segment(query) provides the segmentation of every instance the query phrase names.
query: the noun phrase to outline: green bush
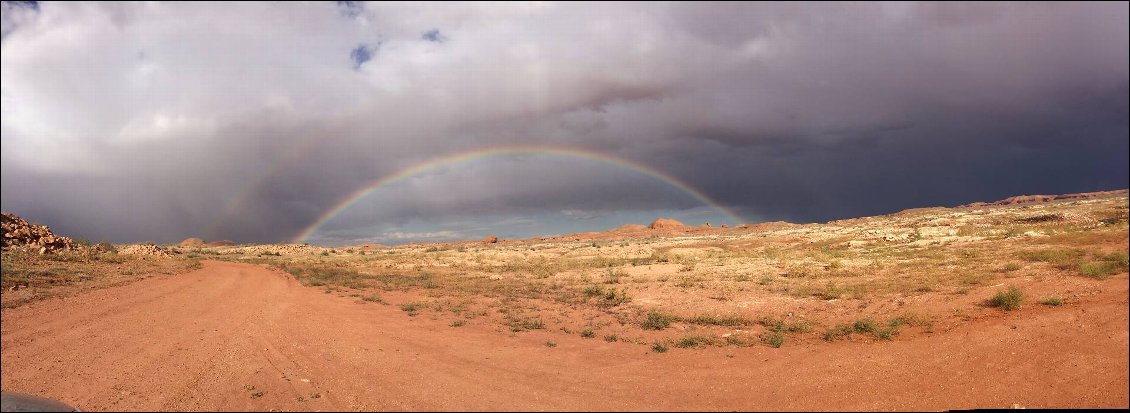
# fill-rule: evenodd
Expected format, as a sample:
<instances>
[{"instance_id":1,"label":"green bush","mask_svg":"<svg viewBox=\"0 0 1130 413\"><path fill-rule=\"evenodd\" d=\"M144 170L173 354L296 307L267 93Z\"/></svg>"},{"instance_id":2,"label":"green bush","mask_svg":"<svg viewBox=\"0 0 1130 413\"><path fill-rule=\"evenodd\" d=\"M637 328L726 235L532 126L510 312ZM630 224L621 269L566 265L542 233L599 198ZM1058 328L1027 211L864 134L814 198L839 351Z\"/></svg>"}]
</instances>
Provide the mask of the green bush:
<instances>
[{"instance_id":1,"label":"green bush","mask_svg":"<svg viewBox=\"0 0 1130 413\"><path fill-rule=\"evenodd\" d=\"M645 330L662 330L670 326L671 322L673 321L673 317L659 312L652 311L648 315L644 322L641 323L641 327Z\"/></svg>"},{"instance_id":2,"label":"green bush","mask_svg":"<svg viewBox=\"0 0 1130 413\"><path fill-rule=\"evenodd\" d=\"M785 336L779 331L773 331L768 333L763 334L761 338L763 342L770 346L774 348L780 348L784 344L785 340Z\"/></svg>"},{"instance_id":3,"label":"green bush","mask_svg":"<svg viewBox=\"0 0 1130 413\"><path fill-rule=\"evenodd\" d=\"M1008 290L999 292L989 300L989 306L996 307L1009 311L1018 309L1023 298L1023 292L1018 288L1014 286L1010 286Z\"/></svg>"},{"instance_id":4,"label":"green bush","mask_svg":"<svg viewBox=\"0 0 1130 413\"><path fill-rule=\"evenodd\" d=\"M856 321L852 326L852 331L859 333L869 333L873 332L877 330L877 324L873 319L869 318L865 318Z\"/></svg>"},{"instance_id":5,"label":"green bush","mask_svg":"<svg viewBox=\"0 0 1130 413\"><path fill-rule=\"evenodd\" d=\"M679 348L686 348L697 347L705 345L712 344L713 342L712 340L706 337L696 336L688 336L679 340L675 345Z\"/></svg>"}]
</instances>

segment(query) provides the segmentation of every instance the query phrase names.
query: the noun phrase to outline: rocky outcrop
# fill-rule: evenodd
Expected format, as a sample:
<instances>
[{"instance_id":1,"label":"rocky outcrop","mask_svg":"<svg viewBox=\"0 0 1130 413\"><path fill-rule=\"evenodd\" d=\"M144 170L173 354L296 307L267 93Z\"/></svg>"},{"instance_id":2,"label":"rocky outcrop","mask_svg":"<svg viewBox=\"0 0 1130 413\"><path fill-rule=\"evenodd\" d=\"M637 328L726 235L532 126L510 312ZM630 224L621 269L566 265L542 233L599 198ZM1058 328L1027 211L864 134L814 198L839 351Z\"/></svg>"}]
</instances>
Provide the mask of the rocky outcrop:
<instances>
[{"instance_id":1,"label":"rocky outcrop","mask_svg":"<svg viewBox=\"0 0 1130 413\"><path fill-rule=\"evenodd\" d=\"M650 225L649 223L648 228L653 229L662 229L677 228L681 228L685 226L682 222L672 219L662 218L654 220Z\"/></svg>"},{"instance_id":2,"label":"rocky outcrop","mask_svg":"<svg viewBox=\"0 0 1130 413\"><path fill-rule=\"evenodd\" d=\"M206 245L205 241L199 238L187 238L179 243L179 246L186 247L202 247Z\"/></svg>"},{"instance_id":3,"label":"rocky outcrop","mask_svg":"<svg viewBox=\"0 0 1130 413\"><path fill-rule=\"evenodd\" d=\"M78 246L70 238L54 235L48 226L32 224L13 214L2 213L3 249L14 248L26 248L39 252L40 254L51 253L62 250L78 249Z\"/></svg>"},{"instance_id":4,"label":"rocky outcrop","mask_svg":"<svg viewBox=\"0 0 1130 413\"><path fill-rule=\"evenodd\" d=\"M490 235L486 237L481 241L485 244L493 244L498 242L498 237L494 235Z\"/></svg>"}]
</instances>

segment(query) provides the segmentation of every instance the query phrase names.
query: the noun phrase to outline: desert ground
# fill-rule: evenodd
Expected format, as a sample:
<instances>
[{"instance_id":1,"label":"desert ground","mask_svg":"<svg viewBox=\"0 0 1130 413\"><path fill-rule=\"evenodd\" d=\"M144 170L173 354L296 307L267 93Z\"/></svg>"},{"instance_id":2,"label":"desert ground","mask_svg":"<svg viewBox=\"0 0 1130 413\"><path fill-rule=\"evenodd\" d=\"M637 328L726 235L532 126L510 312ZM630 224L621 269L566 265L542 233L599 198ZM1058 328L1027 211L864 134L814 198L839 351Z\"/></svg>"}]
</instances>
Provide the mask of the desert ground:
<instances>
[{"instance_id":1,"label":"desert ground","mask_svg":"<svg viewBox=\"0 0 1130 413\"><path fill-rule=\"evenodd\" d=\"M981 408L1127 408L1130 364L1127 191L1076 197L1020 197L1001 202L908 210L888 215L810 224L775 222L724 228L695 225L627 225L609 231L527 239L384 246L236 245L190 240L177 245L119 245L52 242L64 248L6 245L3 255L2 389L56 399L86 411L117 410L930 410Z\"/></svg>"}]
</instances>

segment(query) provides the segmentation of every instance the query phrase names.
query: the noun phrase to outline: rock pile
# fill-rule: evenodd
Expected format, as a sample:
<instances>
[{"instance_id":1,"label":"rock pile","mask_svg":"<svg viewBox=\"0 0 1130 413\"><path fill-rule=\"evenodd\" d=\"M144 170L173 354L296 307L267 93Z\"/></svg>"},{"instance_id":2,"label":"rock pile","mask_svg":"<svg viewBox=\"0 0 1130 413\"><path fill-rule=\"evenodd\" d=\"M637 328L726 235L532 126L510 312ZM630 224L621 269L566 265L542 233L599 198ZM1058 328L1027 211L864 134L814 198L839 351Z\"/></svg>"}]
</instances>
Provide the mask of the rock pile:
<instances>
[{"instance_id":1,"label":"rock pile","mask_svg":"<svg viewBox=\"0 0 1130 413\"><path fill-rule=\"evenodd\" d=\"M315 247L302 244L267 244L263 245L251 245L223 250L227 253L250 255L302 255L314 253L318 253L331 250L328 248Z\"/></svg>"},{"instance_id":2,"label":"rock pile","mask_svg":"<svg viewBox=\"0 0 1130 413\"><path fill-rule=\"evenodd\" d=\"M169 252L163 248L152 244L134 244L136 245L131 245L121 248L118 252L119 254L130 255L163 256L172 256Z\"/></svg>"},{"instance_id":3,"label":"rock pile","mask_svg":"<svg viewBox=\"0 0 1130 413\"><path fill-rule=\"evenodd\" d=\"M77 245L69 237L55 236L47 226L31 224L15 215L6 213L2 215L3 249L14 248L27 248L37 251L42 254L71 249L77 249Z\"/></svg>"},{"instance_id":4,"label":"rock pile","mask_svg":"<svg viewBox=\"0 0 1130 413\"><path fill-rule=\"evenodd\" d=\"M490 235L486 237L481 241L485 244L490 244L497 243L498 241L498 237L494 235Z\"/></svg>"}]
</instances>

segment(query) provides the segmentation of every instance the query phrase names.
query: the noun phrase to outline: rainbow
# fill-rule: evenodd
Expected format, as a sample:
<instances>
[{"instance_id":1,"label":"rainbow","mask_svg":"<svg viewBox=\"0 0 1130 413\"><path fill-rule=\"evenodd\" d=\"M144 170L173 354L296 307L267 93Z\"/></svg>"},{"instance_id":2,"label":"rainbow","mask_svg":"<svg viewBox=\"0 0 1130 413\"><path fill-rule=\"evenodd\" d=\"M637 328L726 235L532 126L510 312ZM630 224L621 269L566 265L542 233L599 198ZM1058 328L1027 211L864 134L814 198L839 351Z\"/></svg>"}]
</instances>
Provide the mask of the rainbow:
<instances>
[{"instance_id":1,"label":"rainbow","mask_svg":"<svg viewBox=\"0 0 1130 413\"><path fill-rule=\"evenodd\" d=\"M744 223L740 217L705 194L673 176L643 164L597 152L565 147L519 145L488 148L450 155L426 161L400 170L392 174L375 179L349 195L317 219L291 241L298 243L303 242L323 225L351 206L377 189L403 179L435 168L493 156L517 154L546 154L572 157L596 161L627 168L661 180L689 194L725 215L736 224Z\"/></svg>"}]
</instances>

